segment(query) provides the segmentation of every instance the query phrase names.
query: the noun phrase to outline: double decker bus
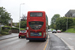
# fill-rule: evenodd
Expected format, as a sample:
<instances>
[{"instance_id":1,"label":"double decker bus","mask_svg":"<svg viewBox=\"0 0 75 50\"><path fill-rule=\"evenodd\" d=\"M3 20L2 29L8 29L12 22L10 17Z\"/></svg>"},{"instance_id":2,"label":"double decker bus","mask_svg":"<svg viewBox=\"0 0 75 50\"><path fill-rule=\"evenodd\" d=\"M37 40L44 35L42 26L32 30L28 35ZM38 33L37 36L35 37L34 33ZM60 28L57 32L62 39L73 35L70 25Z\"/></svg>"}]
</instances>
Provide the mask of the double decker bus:
<instances>
[{"instance_id":1,"label":"double decker bus","mask_svg":"<svg viewBox=\"0 0 75 50\"><path fill-rule=\"evenodd\" d=\"M45 40L45 42L48 36L47 31L48 33L48 19L46 14L45 11L28 11L27 18L27 32L26 39L31 40Z\"/></svg>"}]
</instances>

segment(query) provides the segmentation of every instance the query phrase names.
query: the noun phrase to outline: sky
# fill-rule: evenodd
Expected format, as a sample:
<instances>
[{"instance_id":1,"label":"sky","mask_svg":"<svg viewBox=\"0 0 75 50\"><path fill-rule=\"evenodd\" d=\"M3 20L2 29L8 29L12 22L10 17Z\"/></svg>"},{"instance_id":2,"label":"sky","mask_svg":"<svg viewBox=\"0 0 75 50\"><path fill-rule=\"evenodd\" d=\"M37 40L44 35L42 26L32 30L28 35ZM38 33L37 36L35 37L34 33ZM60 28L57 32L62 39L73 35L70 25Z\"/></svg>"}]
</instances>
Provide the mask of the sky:
<instances>
[{"instance_id":1,"label":"sky","mask_svg":"<svg viewBox=\"0 0 75 50\"><path fill-rule=\"evenodd\" d=\"M9 12L11 15L12 20L13 18L13 22L16 22L14 23L19 22L19 17L23 15L27 15L27 12L30 11L45 11L48 17L48 23L50 26L51 22L51 18L52 18L54 14L60 14L61 17L65 16L66 13L71 9L73 9L74 11L75 7L75 0L0 0L0 7L4 7L8 13ZM24 4L23 5L23 3L24 3Z\"/></svg>"}]
</instances>

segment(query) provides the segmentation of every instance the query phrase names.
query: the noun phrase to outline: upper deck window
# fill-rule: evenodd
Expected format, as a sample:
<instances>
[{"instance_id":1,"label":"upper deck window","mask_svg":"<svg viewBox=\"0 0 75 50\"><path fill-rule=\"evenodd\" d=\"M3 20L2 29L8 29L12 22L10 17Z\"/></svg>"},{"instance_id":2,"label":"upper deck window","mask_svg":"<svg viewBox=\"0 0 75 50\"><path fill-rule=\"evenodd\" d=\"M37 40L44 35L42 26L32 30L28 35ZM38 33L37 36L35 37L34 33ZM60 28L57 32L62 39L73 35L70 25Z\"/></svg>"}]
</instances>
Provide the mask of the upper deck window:
<instances>
[{"instance_id":1,"label":"upper deck window","mask_svg":"<svg viewBox=\"0 0 75 50\"><path fill-rule=\"evenodd\" d=\"M40 12L31 12L30 15L32 17L42 17L44 15Z\"/></svg>"}]
</instances>

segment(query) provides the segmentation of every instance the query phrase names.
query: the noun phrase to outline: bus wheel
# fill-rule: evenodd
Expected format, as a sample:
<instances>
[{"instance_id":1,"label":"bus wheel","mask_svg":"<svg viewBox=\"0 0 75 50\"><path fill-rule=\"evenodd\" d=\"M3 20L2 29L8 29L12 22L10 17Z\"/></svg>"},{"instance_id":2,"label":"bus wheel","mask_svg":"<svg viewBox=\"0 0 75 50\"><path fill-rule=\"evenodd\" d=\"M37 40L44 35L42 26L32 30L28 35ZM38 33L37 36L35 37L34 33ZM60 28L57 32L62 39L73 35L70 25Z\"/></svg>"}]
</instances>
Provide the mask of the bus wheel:
<instances>
[{"instance_id":1,"label":"bus wheel","mask_svg":"<svg viewBox=\"0 0 75 50\"><path fill-rule=\"evenodd\" d=\"M45 37L44 42L47 40Z\"/></svg>"},{"instance_id":2,"label":"bus wheel","mask_svg":"<svg viewBox=\"0 0 75 50\"><path fill-rule=\"evenodd\" d=\"M30 43L32 40L29 40Z\"/></svg>"},{"instance_id":3,"label":"bus wheel","mask_svg":"<svg viewBox=\"0 0 75 50\"><path fill-rule=\"evenodd\" d=\"M21 38L20 35L19 38Z\"/></svg>"},{"instance_id":4,"label":"bus wheel","mask_svg":"<svg viewBox=\"0 0 75 50\"><path fill-rule=\"evenodd\" d=\"M48 37L47 37L43 40L46 41Z\"/></svg>"}]
</instances>

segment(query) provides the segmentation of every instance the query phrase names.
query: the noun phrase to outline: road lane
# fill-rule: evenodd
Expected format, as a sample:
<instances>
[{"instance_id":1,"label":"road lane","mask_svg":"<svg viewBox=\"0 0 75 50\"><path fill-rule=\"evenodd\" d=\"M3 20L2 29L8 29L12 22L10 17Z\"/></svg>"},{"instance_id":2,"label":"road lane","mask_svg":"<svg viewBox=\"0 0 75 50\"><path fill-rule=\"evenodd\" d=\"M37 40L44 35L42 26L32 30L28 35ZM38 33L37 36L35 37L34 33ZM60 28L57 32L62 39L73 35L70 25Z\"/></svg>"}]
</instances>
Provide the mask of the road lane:
<instances>
[{"instance_id":1,"label":"road lane","mask_svg":"<svg viewBox=\"0 0 75 50\"><path fill-rule=\"evenodd\" d=\"M0 41L3 40L15 37L17 37L19 33L10 33L12 34L1 36L0 37Z\"/></svg>"},{"instance_id":2,"label":"road lane","mask_svg":"<svg viewBox=\"0 0 75 50\"><path fill-rule=\"evenodd\" d=\"M18 37L13 37L15 38L12 38L0 41L0 50L43 50L47 42L48 41L42 42L44 41L31 41L31 42L28 40L27 40L24 38L19 39Z\"/></svg>"},{"instance_id":3,"label":"road lane","mask_svg":"<svg viewBox=\"0 0 75 50\"><path fill-rule=\"evenodd\" d=\"M57 33L56 35L60 37L61 38L70 45L70 47L74 49L75 50L75 34L73 33Z\"/></svg>"},{"instance_id":4,"label":"road lane","mask_svg":"<svg viewBox=\"0 0 75 50\"><path fill-rule=\"evenodd\" d=\"M9 38L10 39L2 40L2 41L0 41L0 50L69 50L69 48L67 47L67 45L59 38L55 35L54 34L49 32L48 34L49 34L49 37L48 38L47 41L44 42L43 41L31 41L31 42L28 40L25 39L25 38L22 38L20 39L18 37L14 37L14 38ZM45 47L45 46L47 46ZM71 39L71 38L70 39ZM44 49L45 48L45 49Z\"/></svg>"},{"instance_id":5,"label":"road lane","mask_svg":"<svg viewBox=\"0 0 75 50\"><path fill-rule=\"evenodd\" d=\"M13 37L15 38L11 38L3 40L0 41L0 45L4 45L10 42L16 41L18 38L19 37Z\"/></svg>"}]
</instances>

